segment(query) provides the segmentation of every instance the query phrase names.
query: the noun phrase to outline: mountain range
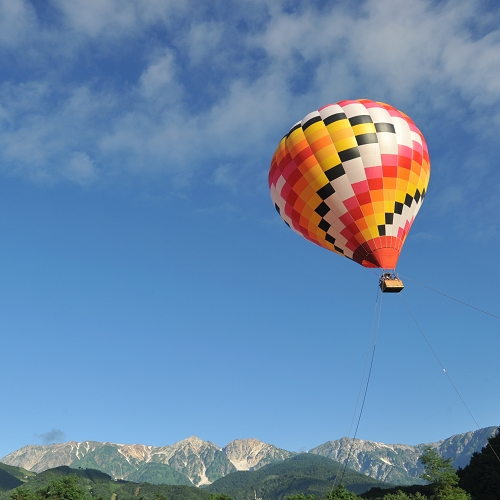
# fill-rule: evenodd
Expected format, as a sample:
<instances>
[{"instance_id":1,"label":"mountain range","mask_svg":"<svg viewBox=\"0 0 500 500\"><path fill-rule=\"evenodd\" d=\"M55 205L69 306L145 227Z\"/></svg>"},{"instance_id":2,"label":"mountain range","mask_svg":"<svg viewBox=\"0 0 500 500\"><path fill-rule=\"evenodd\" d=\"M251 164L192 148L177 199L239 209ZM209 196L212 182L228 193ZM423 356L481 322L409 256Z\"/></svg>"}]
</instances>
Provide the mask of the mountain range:
<instances>
[{"instance_id":1,"label":"mountain range","mask_svg":"<svg viewBox=\"0 0 500 500\"><path fill-rule=\"evenodd\" d=\"M258 498L262 500L282 500L291 495L302 494L313 495L318 498L324 498L342 477L343 484L352 492L363 493L374 489L384 491L388 486L384 483L349 469L343 470L340 464L330 459L312 454L302 453L280 462L264 466L255 471L239 471L228 475L203 488L199 488L192 485L156 485L145 482L134 482L114 479L103 472L93 469L76 469L64 466L49 469L38 474L0 463L0 472L5 472L4 476L0 475L0 500L48 498L47 492L53 487L58 491L58 498L78 498L66 490L66 494L61 494L61 488L67 488L59 481L66 476L74 476L84 491L89 491L91 498L111 500L154 500L208 500L211 494L224 493L223 498L228 495L236 500L254 500ZM55 481L60 486L54 486Z\"/></svg>"},{"instance_id":2,"label":"mountain range","mask_svg":"<svg viewBox=\"0 0 500 500\"><path fill-rule=\"evenodd\" d=\"M91 441L44 445L28 445L0 459L2 463L35 472L40 472L60 466L69 466L73 468L96 469L106 473L116 479L155 484L167 484L207 486L233 472L257 470L267 465L280 463L298 454L262 442L256 439L236 439L222 448L212 443L193 436L170 446L157 447L144 445L129 445ZM344 438L325 443L310 450L307 454L318 455L343 463L349 455L349 468L378 480L394 484L413 484L423 482L418 477L423 470L418 460L426 446L431 446L446 458L451 458L456 468L465 466L474 452L481 450L488 438L496 432L497 427L488 427L482 429L452 436L439 442L416 445L390 444Z\"/></svg>"},{"instance_id":3,"label":"mountain range","mask_svg":"<svg viewBox=\"0 0 500 500\"><path fill-rule=\"evenodd\" d=\"M47 489L53 481L65 476L77 476L79 484L91 493L92 497L110 500L147 500L207 500L211 493L228 495L236 500L254 500L258 498L262 500L282 500L291 495L306 493L321 498L328 494L341 477L344 485L351 491L358 493L364 493L375 488L384 490L388 487L385 483L349 469L344 470L340 464L330 459L312 454L305 453L295 455L283 461L266 465L255 471L238 471L221 478L210 485L200 489L192 485L156 485L145 482L134 482L114 479L103 472L93 469L76 469L65 466L56 467L36 474L17 467L0 464L0 481L0 500L25 499L34 498L24 492L45 491L39 498L47 498L46 493ZM61 495L66 498L74 497ZM17 493L13 489L18 488Z\"/></svg>"}]
</instances>

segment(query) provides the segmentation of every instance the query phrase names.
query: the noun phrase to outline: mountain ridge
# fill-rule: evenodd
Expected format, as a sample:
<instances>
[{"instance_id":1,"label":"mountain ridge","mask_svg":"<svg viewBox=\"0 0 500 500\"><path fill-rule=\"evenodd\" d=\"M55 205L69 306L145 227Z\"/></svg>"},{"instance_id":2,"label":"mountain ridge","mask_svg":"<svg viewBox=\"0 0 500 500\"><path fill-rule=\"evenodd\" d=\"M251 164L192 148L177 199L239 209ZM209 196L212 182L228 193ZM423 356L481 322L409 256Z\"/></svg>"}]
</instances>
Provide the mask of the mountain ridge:
<instances>
[{"instance_id":1,"label":"mountain ridge","mask_svg":"<svg viewBox=\"0 0 500 500\"><path fill-rule=\"evenodd\" d=\"M174 444L157 447L149 445L116 443L91 441L60 443L48 445L27 445L0 459L3 463L37 472L60 466L91 468L101 470L116 479L133 478L137 481L146 481L145 477L154 484L192 484L196 486L206 486L233 472L257 470L267 465L281 462L297 454L253 438L233 440L223 448L209 441L205 441L195 436L191 436ZM349 456L349 468L378 480L400 485L422 483L418 477L423 470L418 460L427 445L435 449L446 458L452 458L454 466L465 467L474 451L479 451L498 427L488 427L452 436L437 442L415 445L377 443L373 441L343 438L327 442L312 449L307 453L323 456L342 463Z\"/></svg>"}]
</instances>

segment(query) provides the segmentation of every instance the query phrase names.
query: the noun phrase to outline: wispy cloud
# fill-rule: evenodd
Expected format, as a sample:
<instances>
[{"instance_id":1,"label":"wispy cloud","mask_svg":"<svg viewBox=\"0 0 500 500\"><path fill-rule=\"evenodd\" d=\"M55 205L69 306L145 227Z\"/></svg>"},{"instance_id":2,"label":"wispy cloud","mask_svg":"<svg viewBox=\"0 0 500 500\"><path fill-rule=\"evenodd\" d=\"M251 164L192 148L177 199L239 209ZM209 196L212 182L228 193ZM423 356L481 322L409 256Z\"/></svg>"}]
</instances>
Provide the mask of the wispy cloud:
<instances>
[{"instance_id":1,"label":"wispy cloud","mask_svg":"<svg viewBox=\"0 0 500 500\"><path fill-rule=\"evenodd\" d=\"M65 30L79 33L91 39L102 38L119 38L136 35L146 28L156 25L167 25L174 20L175 15L183 12L188 8L189 2L182 0L148 0L140 2L113 0L77 0L69 3L62 0L53 0L51 3L53 7L62 18L62 25Z\"/></svg>"},{"instance_id":2,"label":"wispy cloud","mask_svg":"<svg viewBox=\"0 0 500 500\"><path fill-rule=\"evenodd\" d=\"M33 6L30 2L23 0L2 0L0 3L0 43L6 46L15 46L23 43L26 38L31 36L33 28L37 23L35 10Z\"/></svg>"},{"instance_id":3,"label":"wispy cloud","mask_svg":"<svg viewBox=\"0 0 500 500\"><path fill-rule=\"evenodd\" d=\"M411 115L429 139L434 178L448 186L440 195L444 206L468 203L463 179L498 179L496 163L500 148L496 140L500 126L500 12L492 9L485 17L486 4L471 0L460 3L419 0L403 4L398 0L366 0L353 9L350 2L331 2L319 7L311 3L298 3L294 9L286 2L251 0L225 7L213 2L203 6L189 1L163 2L152 0L137 3L112 0L65 2L53 0L42 10L26 0L0 0L1 45L12 54L12 64L4 63L0 95L0 157L3 170L43 182L67 181L87 185L100 182L114 182L124 176L171 180L175 186L187 185L199 177L232 187L239 178L230 174L228 165L251 164L259 171L266 165L280 137L303 115L324 103L352 97L365 97L387 101ZM484 182L471 180L466 189L483 189Z\"/></svg>"},{"instance_id":4,"label":"wispy cloud","mask_svg":"<svg viewBox=\"0 0 500 500\"><path fill-rule=\"evenodd\" d=\"M43 444L47 445L56 442L61 442L66 438L66 434L62 430L56 429L55 428L47 432L39 434L36 435L38 439L41 439Z\"/></svg>"}]
</instances>

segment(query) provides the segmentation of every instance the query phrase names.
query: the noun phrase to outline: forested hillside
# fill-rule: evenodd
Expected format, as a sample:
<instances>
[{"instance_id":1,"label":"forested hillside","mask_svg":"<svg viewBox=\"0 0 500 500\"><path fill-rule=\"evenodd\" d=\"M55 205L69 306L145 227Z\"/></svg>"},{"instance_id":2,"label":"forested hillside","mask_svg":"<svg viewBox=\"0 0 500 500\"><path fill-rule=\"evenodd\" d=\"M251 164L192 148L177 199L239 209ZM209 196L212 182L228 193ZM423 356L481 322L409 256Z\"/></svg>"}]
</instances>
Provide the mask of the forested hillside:
<instances>
[{"instance_id":1,"label":"forested hillside","mask_svg":"<svg viewBox=\"0 0 500 500\"><path fill-rule=\"evenodd\" d=\"M170 500L207 500L209 493L197 487L180 485L154 485L147 483L136 483L112 479L109 475L93 469L73 469L65 466L47 470L32 477L21 486L13 490L7 491L0 494L0 500L14 499L19 500L40 500L50 498L61 500L90 500L94 498L106 500L151 500L155 499ZM56 483L57 494L50 490L52 483ZM74 497L65 495L71 493L79 493Z\"/></svg>"},{"instance_id":2,"label":"forested hillside","mask_svg":"<svg viewBox=\"0 0 500 500\"><path fill-rule=\"evenodd\" d=\"M315 455L304 453L288 459L283 462L266 466L256 471L236 472L222 478L205 488L211 492L228 494L238 500L254 500L256 494L257 498L281 500L291 495L298 494L313 495L321 497L331 491L336 481L340 482L344 469L342 465L329 459ZM344 484L352 491L359 493L364 492L375 486L385 486L384 483L352 470L348 469L343 477Z\"/></svg>"}]
</instances>

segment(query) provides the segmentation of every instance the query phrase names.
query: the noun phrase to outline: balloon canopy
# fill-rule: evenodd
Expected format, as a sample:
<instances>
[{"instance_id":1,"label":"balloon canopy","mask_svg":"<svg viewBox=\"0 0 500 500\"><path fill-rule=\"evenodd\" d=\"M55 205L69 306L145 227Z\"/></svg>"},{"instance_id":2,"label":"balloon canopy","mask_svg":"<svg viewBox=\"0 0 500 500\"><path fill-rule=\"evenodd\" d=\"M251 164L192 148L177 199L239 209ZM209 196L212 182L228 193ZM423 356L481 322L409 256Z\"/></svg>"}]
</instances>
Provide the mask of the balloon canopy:
<instances>
[{"instance_id":1,"label":"balloon canopy","mask_svg":"<svg viewBox=\"0 0 500 500\"><path fill-rule=\"evenodd\" d=\"M430 174L430 164L427 146L423 135L408 116L388 104L361 99L343 101L325 106L309 114L296 124L280 142L272 158L269 176L270 193L276 209L287 225L303 237L320 246L351 259L364 266L395 269L402 247L427 191Z\"/></svg>"}]
</instances>

